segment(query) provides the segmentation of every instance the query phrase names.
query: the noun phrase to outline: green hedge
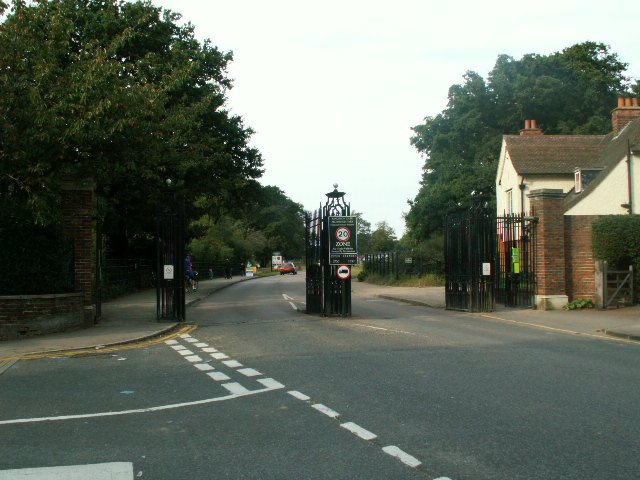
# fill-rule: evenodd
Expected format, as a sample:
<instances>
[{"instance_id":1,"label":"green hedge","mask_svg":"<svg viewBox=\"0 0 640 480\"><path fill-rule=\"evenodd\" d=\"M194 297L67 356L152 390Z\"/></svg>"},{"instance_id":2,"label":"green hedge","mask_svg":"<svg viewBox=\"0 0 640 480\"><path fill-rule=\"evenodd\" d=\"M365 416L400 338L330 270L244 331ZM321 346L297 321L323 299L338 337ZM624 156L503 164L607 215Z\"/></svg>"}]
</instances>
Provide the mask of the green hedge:
<instances>
[{"instance_id":1,"label":"green hedge","mask_svg":"<svg viewBox=\"0 0 640 480\"><path fill-rule=\"evenodd\" d=\"M637 301L640 284L640 274L637 270L640 266L640 215L614 215L599 218L593 222L592 231L592 238L594 255L597 260L603 260L608 262L609 268L614 269L626 270L632 264L634 268L634 281Z\"/></svg>"}]
</instances>

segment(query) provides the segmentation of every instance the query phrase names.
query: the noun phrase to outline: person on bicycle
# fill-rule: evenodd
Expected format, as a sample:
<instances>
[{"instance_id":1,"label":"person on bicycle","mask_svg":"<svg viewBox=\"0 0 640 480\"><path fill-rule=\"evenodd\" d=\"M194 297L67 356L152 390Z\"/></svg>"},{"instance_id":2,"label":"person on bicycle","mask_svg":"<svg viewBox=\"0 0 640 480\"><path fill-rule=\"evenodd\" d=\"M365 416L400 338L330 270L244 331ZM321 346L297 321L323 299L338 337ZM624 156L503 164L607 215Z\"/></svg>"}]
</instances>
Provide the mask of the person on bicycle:
<instances>
[{"instance_id":1,"label":"person on bicycle","mask_svg":"<svg viewBox=\"0 0 640 480\"><path fill-rule=\"evenodd\" d=\"M185 261L185 276L193 291L197 290L196 289L196 273L193 266L191 254L187 254Z\"/></svg>"}]
</instances>

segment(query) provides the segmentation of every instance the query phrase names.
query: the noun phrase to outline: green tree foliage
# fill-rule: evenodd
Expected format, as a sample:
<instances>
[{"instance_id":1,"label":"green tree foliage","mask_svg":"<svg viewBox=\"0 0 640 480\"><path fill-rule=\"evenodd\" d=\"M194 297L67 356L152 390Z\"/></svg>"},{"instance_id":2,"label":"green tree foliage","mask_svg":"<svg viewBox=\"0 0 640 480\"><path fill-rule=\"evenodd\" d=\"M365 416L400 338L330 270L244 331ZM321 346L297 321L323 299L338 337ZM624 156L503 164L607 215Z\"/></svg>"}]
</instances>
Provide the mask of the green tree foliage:
<instances>
[{"instance_id":1,"label":"green tree foliage","mask_svg":"<svg viewBox=\"0 0 640 480\"><path fill-rule=\"evenodd\" d=\"M502 134L516 134L522 128L525 119L535 119L547 134L603 134L611 131L610 110L615 106L617 94L629 90L629 81L624 75L627 64L621 62L608 46L593 42L584 42L550 55L529 54L518 60L505 55L499 56L493 69L486 80L474 72L466 72L463 84L453 85L449 90L447 109L434 117L427 117L423 124L414 127L411 143L425 158L420 190L410 206L406 219L408 234L412 239L423 240L442 230L444 215L462 211L474 206L495 205L495 176Z\"/></svg>"},{"instance_id":2,"label":"green tree foliage","mask_svg":"<svg viewBox=\"0 0 640 480\"><path fill-rule=\"evenodd\" d=\"M188 247L199 260L222 261L230 258L239 261L253 260L266 266L274 251L280 251L287 259L301 259L304 254L304 212L302 206L289 199L279 188L272 186L263 187L256 183L247 193L247 207L243 209L235 209L233 215L229 214L221 216L215 219L208 215L193 223L192 228L198 231Z\"/></svg>"},{"instance_id":3,"label":"green tree foliage","mask_svg":"<svg viewBox=\"0 0 640 480\"><path fill-rule=\"evenodd\" d=\"M376 228L371 235L371 253L388 252L394 251L398 243L394 229L388 225L387 221L383 221L376 224Z\"/></svg>"},{"instance_id":4,"label":"green tree foliage","mask_svg":"<svg viewBox=\"0 0 640 480\"><path fill-rule=\"evenodd\" d=\"M13 0L10 11L0 27L0 159L0 193L15 203L27 204L29 216L38 224L49 224L59 219L59 184L67 178L94 178L100 195L100 213L105 219L105 230L112 253L126 255L132 239L149 237L158 205L177 195L185 200L187 216L192 220L206 213L219 216L229 203L242 203L242 192L250 181L261 176L262 161L259 152L247 145L252 131L225 109L225 93L232 85L225 72L232 54L221 52L207 41L201 44L194 38L193 25L178 25L179 15L142 2L90 0ZM166 178L173 179L174 191L166 192Z\"/></svg>"},{"instance_id":5,"label":"green tree foliage","mask_svg":"<svg viewBox=\"0 0 640 480\"><path fill-rule=\"evenodd\" d=\"M359 212L353 212L352 215L356 217L357 225L357 232L358 252L362 254L372 252L371 247L371 240L372 236L371 227L371 223L364 219L363 214Z\"/></svg>"}]
</instances>

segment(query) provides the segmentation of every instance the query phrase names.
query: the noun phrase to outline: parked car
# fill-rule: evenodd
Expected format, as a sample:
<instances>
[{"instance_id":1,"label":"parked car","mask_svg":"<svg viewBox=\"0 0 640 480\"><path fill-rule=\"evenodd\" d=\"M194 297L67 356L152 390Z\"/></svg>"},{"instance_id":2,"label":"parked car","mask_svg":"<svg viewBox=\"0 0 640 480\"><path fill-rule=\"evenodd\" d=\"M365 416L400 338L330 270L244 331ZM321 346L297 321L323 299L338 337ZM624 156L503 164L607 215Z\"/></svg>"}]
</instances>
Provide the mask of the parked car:
<instances>
[{"instance_id":1,"label":"parked car","mask_svg":"<svg viewBox=\"0 0 640 480\"><path fill-rule=\"evenodd\" d=\"M294 275L297 274L297 269L295 265L291 262L286 262L281 266L279 267L279 271L281 275L287 274L289 273Z\"/></svg>"}]
</instances>

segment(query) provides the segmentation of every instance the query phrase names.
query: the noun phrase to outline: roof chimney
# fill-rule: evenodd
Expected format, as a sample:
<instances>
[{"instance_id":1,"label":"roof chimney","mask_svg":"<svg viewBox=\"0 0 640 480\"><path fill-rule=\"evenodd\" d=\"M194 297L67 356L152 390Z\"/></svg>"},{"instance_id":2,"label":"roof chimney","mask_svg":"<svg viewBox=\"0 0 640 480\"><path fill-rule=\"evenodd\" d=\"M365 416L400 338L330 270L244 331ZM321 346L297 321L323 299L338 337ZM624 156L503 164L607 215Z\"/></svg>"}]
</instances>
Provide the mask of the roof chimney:
<instances>
[{"instance_id":1,"label":"roof chimney","mask_svg":"<svg viewBox=\"0 0 640 480\"><path fill-rule=\"evenodd\" d=\"M543 135L542 129L536 127L536 120L532 119L530 120L525 120L524 129L520 129L520 136L526 136Z\"/></svg>"},{"instance_id":2,"label":"roof chimney","mask_svg":"<svg viewBox=\"0 0 640 480\"><path fill-rule=\"evenodd\" d=\"M612 111L612 125L614 133L619 133L625 125L632 121L640 119L640 108L638 104L638 98L624 97L618 97L618 107Z\"/></svg>"}]
</instances>

